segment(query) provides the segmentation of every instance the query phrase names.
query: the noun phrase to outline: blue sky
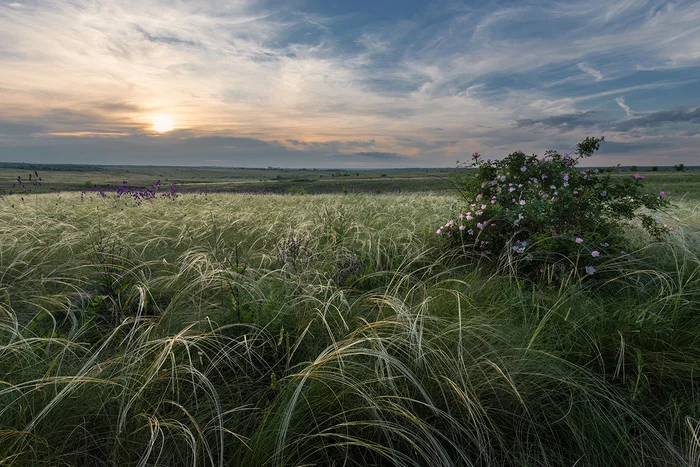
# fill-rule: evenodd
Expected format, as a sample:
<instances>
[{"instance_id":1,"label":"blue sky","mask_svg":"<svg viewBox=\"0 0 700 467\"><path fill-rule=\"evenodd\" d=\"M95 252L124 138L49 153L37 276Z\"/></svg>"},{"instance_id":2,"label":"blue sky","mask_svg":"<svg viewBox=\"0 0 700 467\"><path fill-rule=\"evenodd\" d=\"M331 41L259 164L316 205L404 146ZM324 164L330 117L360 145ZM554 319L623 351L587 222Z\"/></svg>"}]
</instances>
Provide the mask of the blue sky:
<instances>
[{"instance_id":1,"label":"blue sky","mask_svg":"<svg viewBox=\"0 0 700 467\"><path fill-rule=\"evenodd\" d=\"M40 162L313 167L449 167L476 151L494 159L518 149L538 153L550 148L568 152L587 135L605 135L607 143L588 165L648 165L699 164L695 152L700 142L700 2L594 1L581 2L335 1L269 1L61 0L0 1L0 161Z\"/></svg>"}]
</instances>

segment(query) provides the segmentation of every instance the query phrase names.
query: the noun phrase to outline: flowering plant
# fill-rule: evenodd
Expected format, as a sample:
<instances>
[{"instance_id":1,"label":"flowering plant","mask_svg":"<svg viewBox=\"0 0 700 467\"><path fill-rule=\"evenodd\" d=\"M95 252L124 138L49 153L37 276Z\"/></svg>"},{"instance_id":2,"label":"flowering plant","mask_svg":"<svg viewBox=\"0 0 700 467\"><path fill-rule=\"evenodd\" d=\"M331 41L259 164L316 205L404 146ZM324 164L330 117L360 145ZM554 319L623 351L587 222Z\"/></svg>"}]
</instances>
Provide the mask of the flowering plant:
<instances>
[{"instance_id":1,"label":"flowering plant","mask_svg":"<svg viewBox=\"0 0 700 467\"><path fill-rule=\"evenodd\" d=\"M594 265L613 255L622 254L630 248L623 234L624 225L637 218L650 234L659 237L671 230L650 213L669 205L664 191L656 195L643 193L643 176L638 174L623 178L589 169L580 170L576 167L582 159L592 156L605 139L589 137L577 145L576 151L570 155L548 150L542 158L517 151L500 160L484 160L479 153L473 153L471 163L461 164L462 168L474 167L475 171L456 177L455 184L466 201L466 206L458 216L438 228L436 233L465 248L486 255L522 255L531 269L543 271L542 264L582 254L587 259L580 269L591 275L596 270ZM640 212L640 208L646 208L648 212Z\"/></svg>"}]
</instances>

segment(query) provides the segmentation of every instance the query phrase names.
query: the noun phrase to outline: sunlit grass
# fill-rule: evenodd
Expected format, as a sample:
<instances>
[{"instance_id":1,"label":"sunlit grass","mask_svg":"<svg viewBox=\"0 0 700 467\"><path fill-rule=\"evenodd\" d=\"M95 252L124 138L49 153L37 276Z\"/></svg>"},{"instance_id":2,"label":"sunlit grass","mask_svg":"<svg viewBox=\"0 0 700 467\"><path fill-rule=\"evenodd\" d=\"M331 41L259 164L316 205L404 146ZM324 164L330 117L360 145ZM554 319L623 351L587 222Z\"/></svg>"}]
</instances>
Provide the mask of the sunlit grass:
<instances>
[{"instance_id":1,"label":"sunlit grass","mask_svg":"<svg viewBox=\"0 0 700 467\"><path fill-rule=\"evenodd\" d=\"M239 195L188 195L135 205L131 202L62 194L0 199L0 464L19 465L696 465L700 458L700 396L697 379L700 356L700 204L683 200L666 216L678 228L666 242L653 242L635 227L629 231L639 250L606 266L607 273L584 281L552 277L533 282L504 275L494 266L465 266L439 250L434 230L459 204L452 196L406 195L243 196Z\"/></svg>"}]
</instances>

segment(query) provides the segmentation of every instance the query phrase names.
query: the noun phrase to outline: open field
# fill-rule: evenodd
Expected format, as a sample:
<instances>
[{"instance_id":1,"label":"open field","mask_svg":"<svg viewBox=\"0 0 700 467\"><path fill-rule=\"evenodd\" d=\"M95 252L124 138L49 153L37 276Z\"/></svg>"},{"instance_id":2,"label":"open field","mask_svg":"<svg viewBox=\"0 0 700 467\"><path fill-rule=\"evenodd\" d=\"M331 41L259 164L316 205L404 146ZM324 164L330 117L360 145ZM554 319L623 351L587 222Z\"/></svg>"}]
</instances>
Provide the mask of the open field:
<instances>
[{"instance_id":1,"label":"open field","mask_svg":"<svg viewBox=\"0 0 700 467\"><path fill-rule=\"evenodd\" d=\"M196 191L252 193L274 193L283 194L302 189L309 193L376 192L389 193L423 191L446 191L451 188L447 179L450 169L394 169L372 170L288 169L273 168L267 169L248 168L116 166L31 165L17 164L0 164L0 194L9 192L18 175L26 180L29 173L37 170L45 181L41 187L31 187L38 192L77 191L91 189L96 185L100 190L121 185L126 180L131 187L147 187L160 179L164 186L174 183L183 191Z\"/></svg>"},{"instance_id":2,"label":"open field","mask_svg":"<svg viewBox=\"0 0 700 467\"><path fill-rule=\"evenodd\" d=\"M435 228L461 205L453 194L322 195L298 196L192 193L135 204L133 200L65 193L0 197L0 465L92 466L227 465L698 465L700 458L700 205L696 172L646 175L651 189L666 188L676 206L664 217L677 228L664 242L655 242L632 225L628 233L638 247L625 261L606 264L608 274L579 280L549 276L533 281L511 277L492 263L467 267L439 246ZM124 172L103 177L90 173L90 181L119 184ZM59 177L46 171L47 184ZM149 185L156 173L142 174Z\"/></svg>"},{"instance_id":3,"label":"open field","mask_svg":"<svg viewBox=\"0 0 700 467\"><path fill-rule=\"evenodd\" d=\"M312 194L347 193L374 193L451 192L450 174L456 169L384 169L368 170L288 169L272 168L268 169L204 167L110 166L85 166L53 164L37 165L0 163L0 194L8 194L19 176L28 181L28 174L36 170L43 179L41 186L26 186L38 193L69 191L86 191L113 190L125 181L133 188L152 186L159 179L164 187L175 183L180 191L195 192L225 192L255 194L264 193L288 194L301 192ZM700 198L700 170L694 167L684 172L676 172L664 167L661 172L653 172L647 169L639 171L647 177L647 184L651 190L664 189L668 192ZM619 177L631 176L628 168L622 168Z\"/></svg>"}]
</instances>

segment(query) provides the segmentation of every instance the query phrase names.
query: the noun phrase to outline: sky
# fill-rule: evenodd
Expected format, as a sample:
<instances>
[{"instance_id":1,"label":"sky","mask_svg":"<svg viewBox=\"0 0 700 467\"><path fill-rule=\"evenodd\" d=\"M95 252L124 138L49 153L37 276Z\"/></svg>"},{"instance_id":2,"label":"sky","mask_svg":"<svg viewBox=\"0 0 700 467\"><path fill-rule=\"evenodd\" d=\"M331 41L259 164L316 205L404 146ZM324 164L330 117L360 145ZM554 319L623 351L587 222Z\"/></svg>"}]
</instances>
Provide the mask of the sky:
<instances>
[{"instance_id":1,"label":"sky","mask_svg":"<svg viewBox=\"0 0 700 467\"><path fill-rule=\"evenodd\" d=\"M540 154L548 148L570 153L585 136L605 136L606 143L586 165L700 165L700 2L670 2L633 0L519 1L245 0L0 0L0 161L39 163L188 165L255 167L452 167L476 151L495 159L517 150Z\"/></svg>"}]
</instances>

